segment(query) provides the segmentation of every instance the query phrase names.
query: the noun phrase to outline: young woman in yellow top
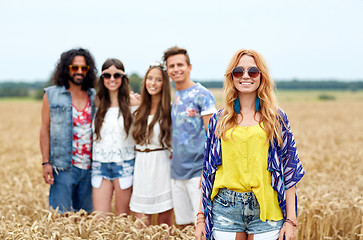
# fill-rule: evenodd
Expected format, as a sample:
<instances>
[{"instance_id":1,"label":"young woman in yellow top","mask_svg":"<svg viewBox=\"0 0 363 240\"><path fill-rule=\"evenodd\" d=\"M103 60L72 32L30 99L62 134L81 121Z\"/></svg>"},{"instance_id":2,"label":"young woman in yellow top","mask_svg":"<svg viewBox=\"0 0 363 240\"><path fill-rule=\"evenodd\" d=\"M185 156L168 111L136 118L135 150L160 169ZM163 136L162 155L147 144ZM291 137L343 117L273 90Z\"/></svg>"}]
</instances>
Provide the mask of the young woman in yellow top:
<instances>
[{"instance_id":1,"label":"young woman in yellow top","mask_svg":"<svg viewBox=\"0 0 363 240\"><path fill-rule=\"evenodd\" d=\"M203 172L203 190L200 207L196 222L196 239L201 239L204 234L209 239L239 239L249 240L270 239L295 239L296 221L296 204L295 185L305 173L298 158L294 139L285 113L277 107L273 91L274 84L269 74L263 57L254 50L240 50L232 57L225 75L224 90L226 101L226 108L221 110L211 118L207 135Z\"/></svg>"}]
</instances>

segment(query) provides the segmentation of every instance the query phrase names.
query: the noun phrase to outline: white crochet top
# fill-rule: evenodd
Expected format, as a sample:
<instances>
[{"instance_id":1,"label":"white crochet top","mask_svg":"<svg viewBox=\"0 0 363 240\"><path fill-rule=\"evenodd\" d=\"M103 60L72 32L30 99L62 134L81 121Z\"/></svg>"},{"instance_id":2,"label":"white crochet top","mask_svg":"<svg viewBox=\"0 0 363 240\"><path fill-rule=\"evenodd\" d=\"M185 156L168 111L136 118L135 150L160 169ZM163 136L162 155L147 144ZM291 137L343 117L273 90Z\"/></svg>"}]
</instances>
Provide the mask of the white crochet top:
<instances>
[{"instance_id":1,"label":"white crochet top","mask_svg":"<svg viewBox=\"0 0 363 240\"><path fill-rule=\"evenodd\" d=\"M125 160L135 159L135 153L134 149L135 143L132 137L132 127L130 128L128 137L126 139L126 133L124 129L124 120L122 114L119 117L119 107L110 107L106 113L100 132L101 138L100 140L96 141L96 133L93 134L93 140L92 159L96 161L103 162L121 162ZM137 107L135 105L134 107L130 107L131 113L135 111ZM93 124L93 132L94 130L94 122Z\"/></svg>"}]
</instances>

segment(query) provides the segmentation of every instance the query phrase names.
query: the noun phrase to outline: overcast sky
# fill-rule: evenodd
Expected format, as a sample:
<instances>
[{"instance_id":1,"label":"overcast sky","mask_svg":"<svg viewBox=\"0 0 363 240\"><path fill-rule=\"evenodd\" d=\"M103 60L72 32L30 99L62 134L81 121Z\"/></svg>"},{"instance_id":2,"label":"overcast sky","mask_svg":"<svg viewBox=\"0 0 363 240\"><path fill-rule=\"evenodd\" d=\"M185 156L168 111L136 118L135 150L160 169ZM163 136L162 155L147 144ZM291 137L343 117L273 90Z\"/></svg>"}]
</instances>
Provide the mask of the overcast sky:
<instances>
[{"instance_id":1,"label":"overcast sky","mask_svg":"<svg viewBox=\"0 0 363 240\"><path fill-rule=\"evenodd\" d=\"M98 70L108 57L119 58L124 64L128 74L135 72L142 77L150 63L160 60L163 53L169 47L176 45L188 49L193 67L191 76L193 80L223 79L224 72L231 57L238 49L245 48L258 50L265 58L274 80L302 79L325 79L352 80L363 79L363 0L207 0L181 0L177 1L147 0L105 0L101 1L85 0L64 0L60 1L40 0L12 0L2 1L0 11L0 81L23 81L48 80L62 52L77 47L88 48L95 58Z\"/></svg>"}]
</instances>

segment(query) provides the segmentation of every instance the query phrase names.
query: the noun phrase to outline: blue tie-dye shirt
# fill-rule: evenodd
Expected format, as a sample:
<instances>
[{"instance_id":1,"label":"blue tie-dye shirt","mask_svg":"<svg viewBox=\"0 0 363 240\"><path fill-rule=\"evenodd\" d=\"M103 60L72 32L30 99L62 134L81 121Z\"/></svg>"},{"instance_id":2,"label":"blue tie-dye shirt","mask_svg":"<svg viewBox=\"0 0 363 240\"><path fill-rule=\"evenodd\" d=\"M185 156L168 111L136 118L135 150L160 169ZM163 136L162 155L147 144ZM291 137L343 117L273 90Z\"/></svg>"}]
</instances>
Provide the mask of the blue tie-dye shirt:
<instances>
[{"instance_id":1,"label":"blue tie-dye shirt","mask_svg":"<svg viewBox=\"0 0 363 240\"><path fill-rule=\"evenodd\" d=\"M212 114L216 112L215 99L212 93L207 89L198 83L191 87L181 91L177 91L172 105L171 118L172 116L173 138L172 144L173 146L173 151L171 165L171 177L174 179L189 179L200 176L203 165L204 145L206 137L206 133L203 121L202 116Z\"/></svg>"}]
</instances>

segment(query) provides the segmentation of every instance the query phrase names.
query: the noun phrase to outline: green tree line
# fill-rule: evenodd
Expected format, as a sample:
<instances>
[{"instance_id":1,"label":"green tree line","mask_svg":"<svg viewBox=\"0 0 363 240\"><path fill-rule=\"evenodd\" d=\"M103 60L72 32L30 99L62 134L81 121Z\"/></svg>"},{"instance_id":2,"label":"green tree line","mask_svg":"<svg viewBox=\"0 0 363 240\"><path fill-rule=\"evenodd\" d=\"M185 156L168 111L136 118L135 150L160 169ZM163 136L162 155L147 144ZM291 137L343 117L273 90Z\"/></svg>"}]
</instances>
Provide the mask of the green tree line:
<instances>
[{"instance_id":1,"label":"green tree line","mask_svg":"<svg viewBox=\"0 0 363 240\"><path fill-rule=\"evenodd\" d=\"M277 81L276 83L277 89L282 90L286 89L287 90L347 90L354 91L363 90L363 80L359 81L337 81L333 80L329 81L310 81L293 80L289 81ZM37 99L41 99L43 95L43 89L48 86L53 85L51 81L49 80L44 82L39 81L35 82L0 82L0 97L31 97ZM140 90L142 79L138 74L132 73L129 77L129 81L131 89L135 92L140 93ZM223 88L223 80L219 81L197 81L207 88Z\"/></svg>"},{"instance_id":2,"label":"green tree line","mask_svg":"<svg viewBox=\"0 0 363 240\"><path fill-rule=\"evenodd\" d=\"M43 95L43 88L53 85L53 83L50 78L50 80L42 82L41 81L35 82L9 82L11 81L5 82L0 82L0 98L9 97L28 97L36 99L42 99ZM141 85L142 79L136 73L132 73L129 77L129 81L130 87L133 91L139 93Z\"/></svg>"},{"instance_id":3,"label":"green tree line","mask_svg":"<svg viewBox=\"0 0 363 240\"><path fill-rule=\"evenodd\" d=\"M363 89L363 80L359 81L348 81L350 82L342 81L337 81L333 80L327 81L310 81L291 80L289 81L277 81L276 84L277 89L282 90L286 89L287 90L350 90L354 91ZM208 88L223 88L223 81L199 81L202 85Z\"/></svg>"}]
</instances>

